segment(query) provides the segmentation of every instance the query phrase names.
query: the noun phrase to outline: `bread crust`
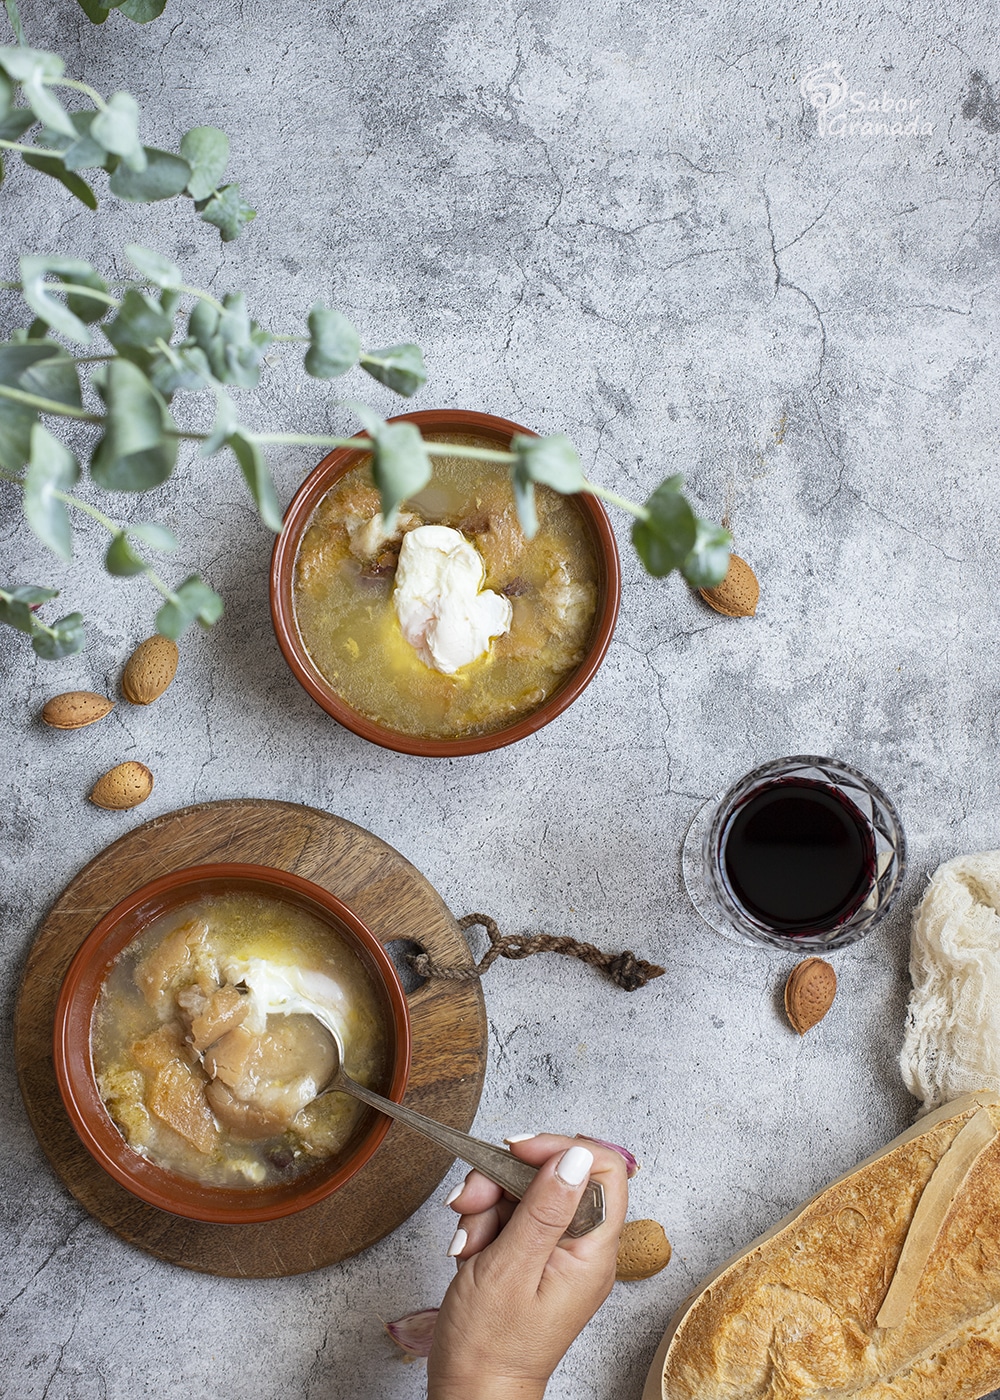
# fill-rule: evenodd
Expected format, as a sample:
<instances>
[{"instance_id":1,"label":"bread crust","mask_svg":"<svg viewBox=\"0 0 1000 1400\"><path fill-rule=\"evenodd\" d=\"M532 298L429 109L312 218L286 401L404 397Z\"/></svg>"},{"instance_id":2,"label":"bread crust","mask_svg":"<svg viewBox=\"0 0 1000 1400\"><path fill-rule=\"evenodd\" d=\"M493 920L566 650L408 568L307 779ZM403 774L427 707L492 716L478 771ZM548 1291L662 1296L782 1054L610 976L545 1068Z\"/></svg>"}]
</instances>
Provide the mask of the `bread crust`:
<instances>
[{"instance_id":1,"label":"bread crust","mask_svg":"<svg viewBox=\"0 0 1000 1400\"><path fill-rule=\"evenodd\" d=\"M1000 1136L983 1149L944 1212L940 1230L904 1319L896 1327L879 1327L875 1320L888 1292L920 1197L959 1132L982 1107L1000 1131L1000 1098L986 1093L965 1096L932 1114L801 1207L711 1276L677 1311L650 1370L642 1400L946 1400L976 1400L1000 1385Z\"/></svg>"}]
</instances>

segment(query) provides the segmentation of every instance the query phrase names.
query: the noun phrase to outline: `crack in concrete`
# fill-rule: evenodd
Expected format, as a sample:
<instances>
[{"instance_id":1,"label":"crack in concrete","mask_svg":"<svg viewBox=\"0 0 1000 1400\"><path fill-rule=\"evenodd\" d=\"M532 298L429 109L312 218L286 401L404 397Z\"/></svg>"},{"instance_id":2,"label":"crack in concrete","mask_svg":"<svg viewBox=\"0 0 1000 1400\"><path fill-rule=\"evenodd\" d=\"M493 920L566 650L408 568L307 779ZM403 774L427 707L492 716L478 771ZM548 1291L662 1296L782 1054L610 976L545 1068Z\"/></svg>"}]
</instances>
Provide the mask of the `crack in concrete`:
<instances>
[{"instance_id":1,"label":"crack in concrete","mask_svg":"<svg viewBox=\"0 0 1000 1400\"><path fill-rule=\"evenodd\" d=\"M35 1271L23 1286L0 1310L0 1322L4 1319L10 1310L28 1290L37 1279L44 1271L52 1260L70 1241L77 1232L85 1225L89 1223L89 1216L83 1215L52 1248Z\"/></svg>"},{"instance_id":2,"label":"crack in concrete","mask_svg":"<svg viewBox=\"0 0 1000 1400\"><path fill-rule=\"evenodd\" d=\"M895 519L886 512L863 497L855 488L848 486L847 490L859 503L896 528L917 539L938 553L948 561L963 565L970 561L949 554L941 545Z\"/></svg>"}]
</instances>

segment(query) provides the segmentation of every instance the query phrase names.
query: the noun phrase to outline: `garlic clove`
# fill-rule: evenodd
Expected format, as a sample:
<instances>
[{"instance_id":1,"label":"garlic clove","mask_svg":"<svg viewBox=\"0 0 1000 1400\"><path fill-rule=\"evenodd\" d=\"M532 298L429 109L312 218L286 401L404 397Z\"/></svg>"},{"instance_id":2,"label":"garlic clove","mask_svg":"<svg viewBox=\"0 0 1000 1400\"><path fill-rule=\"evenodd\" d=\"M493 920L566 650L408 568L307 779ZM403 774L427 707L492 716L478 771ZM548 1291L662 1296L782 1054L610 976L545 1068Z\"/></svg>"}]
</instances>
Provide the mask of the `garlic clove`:
<instances>
[{"instance_id":1,"label":"garlic clove","mask_svg":"<svg viewBox=\"0 0 1000 1400\"><path fill-rule=\"evenodd\" d=\"M639 1172L641 1164L631 1152L630 1150L622 1146L592 1136L580 1134L586 1140L615 1152L622 1156L626 1163L628 1180L633 1179Z\"/></svg>"},{"instance_id":2,"label":"garlic clove","mask_svg":"<svg viewBox=\"0 0 1000 1400\"><path fill-rule=\"evenodd\" d=\"M408 1358L426 1358L430 1352L439 1308L435 1307L410 1314L392 1322L384 1323L385 1329L389 1335L406 1354Z\"/></svg>"}]
</instances>

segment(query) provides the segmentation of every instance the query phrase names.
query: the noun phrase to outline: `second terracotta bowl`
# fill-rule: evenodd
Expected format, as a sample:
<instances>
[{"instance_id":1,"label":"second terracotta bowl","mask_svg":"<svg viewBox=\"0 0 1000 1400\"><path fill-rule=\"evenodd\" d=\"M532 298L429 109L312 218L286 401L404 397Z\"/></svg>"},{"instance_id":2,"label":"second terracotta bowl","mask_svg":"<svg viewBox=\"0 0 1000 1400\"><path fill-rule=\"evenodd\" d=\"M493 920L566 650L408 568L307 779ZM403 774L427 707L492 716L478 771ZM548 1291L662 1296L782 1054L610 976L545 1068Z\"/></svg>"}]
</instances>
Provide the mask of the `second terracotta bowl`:
<instances>
[{"instance_id":1,"label":"second terracotta bowl","mask_svg":"<svg viewBox=\"0 0 1000 1400\"><path fill-rule=\"evenodd\" d=\"M331 1195L355 1175L374 1154L391 1124L387 1117L368 1110L360 1119L342 1151L291 1182L262 1188L227 1188L205 1185L160 1167L128 1146L101 1099L96 1082L91 1049L91 1026L100 991L116 957L153 920L202 896L246 890L293 904L311 913L351 946L372 976L381 1001L387 1046L388 1082L380 1087L386 1096L398 1102L403 1098L410 1065L410 1023L405 994L391 959L373 933L343 902L321 887L282 870L244 864L214 864L175 871L136 890L106 914L87 937L67 971L56 1007L54 1045L55 1069L61 1097L77 1135L101 1167L136 1197L169 1213L208 1223L248 1224L277 1219L301 1211Z\"/></svg>"},{"instance_id":2,"label":"second terracotta bowl","mask_svg":"<svg viewBox=\"0 0 1000 1400\"><path fill-rule=\"evenodd\" d=\"M356 734L385 748L424 757L452 757L496 750L531 735L556 718L577 699L596 674L611 642L620 603L620 563L614 534L603 506L595 497L584 494L575 497L589 532L598 565L596 616L585 658L564 682L539 708L508 726L486 734L449 739L429 738L401 733L373 721L346 703L333 689L313 662L298 632L293 607L293 581L298 548L315 509L331 487L366 457L365 449L338 448L323 459L303 483L286 511L283 529L274 546L271 573L271 610L277 640L296 679L326 712ZM534 434L510 420L473 411L442 409L406 413L388 421L413 422L427 439L443 432L471 432L506 450L515 433Z\"/></svg>"}]
</instances>

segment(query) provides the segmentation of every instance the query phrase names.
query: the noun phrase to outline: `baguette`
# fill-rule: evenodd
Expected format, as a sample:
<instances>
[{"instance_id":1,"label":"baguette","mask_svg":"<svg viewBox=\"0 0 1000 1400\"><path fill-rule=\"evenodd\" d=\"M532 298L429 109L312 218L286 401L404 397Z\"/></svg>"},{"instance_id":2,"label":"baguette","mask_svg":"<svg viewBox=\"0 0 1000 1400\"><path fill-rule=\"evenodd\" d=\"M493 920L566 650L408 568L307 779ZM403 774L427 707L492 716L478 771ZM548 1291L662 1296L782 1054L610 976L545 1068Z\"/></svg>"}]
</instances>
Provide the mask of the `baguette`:
<instances>
[{"instance_id":1,"label":"baguette","mask_svg":"<svg viewBox=\"0 0 1000 1400\"><path fill-rule=\"evenodd\" d=\"M1000 1386L1000 1099L986 1092L967 1095L941 1108L805 1204L710 1277L677 1311L650 1369L642 1400L976 1400Z\"/></svg>"}]
</instances>

